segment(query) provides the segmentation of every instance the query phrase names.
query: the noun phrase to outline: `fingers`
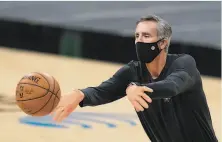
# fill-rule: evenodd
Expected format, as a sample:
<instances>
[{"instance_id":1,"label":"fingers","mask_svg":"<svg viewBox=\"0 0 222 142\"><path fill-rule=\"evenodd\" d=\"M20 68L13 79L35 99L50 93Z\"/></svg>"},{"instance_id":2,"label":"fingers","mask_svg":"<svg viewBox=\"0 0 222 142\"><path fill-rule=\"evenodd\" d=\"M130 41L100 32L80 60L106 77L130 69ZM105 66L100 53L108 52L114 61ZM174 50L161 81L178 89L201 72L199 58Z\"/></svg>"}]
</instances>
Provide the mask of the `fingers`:
<instances>
[{"instance_id":1,"label":"fingers","mask_svg":"<svg viewBox=\"0 0 222 142\"><path fill-rule=\"evenodd\" d=\"M69 114L73 112L72 111L76 108L71 106L73 105L67 105L66 107L62 107L58 108L55 112L55 115L53 119L55 120L53 121L60 122L66 118L66 116L67 118Z\"/></svg>"},{"instance_id":2,"label":"fingers","mask_svg":"<svg viewBox=\"0 0 222 142\"><path fill-rule=\"evenodd\" d=\"M147 102L151 103L152 101L152 100L147 94L143 93L142 92L141 97L147 101Z\"/></svg>"},{"instance_id":3,"label":"fingers","mask_svg":"<svg viewBox=\"0 0 222 142\"><path fill-rule=\"evenodd\" d=\"M59 119L58 117L58 122L60 122L70 115L77 106L73 107L70 103L69 106L68 104L62 113L61 112Z\"/></svg>"},{"instance_id":4,"label":"fingers","mask_svg":"<svg viewBox=\"0 0 222 142\"><path fill-rule=\"evenodd\" d=\"M136 100L142 107L147 108L148 108L148 104L142 97L138 96L137 98L136 96Z\"/></svg>"},{"instance_id":5,"label":"fingers","mask_svg":"<svg viewBox=\"0 0 222 142\"><path fill-rule=\"evenodd\" d=\"M142 111L144 111L144 108L148 109L147 108L149 107L148 103L139 96L138 97L134 99L136 100L132 102L133 105L137 112Z\"/></svg>"},{"instance_id":6,"label":"fingers","mask_svg":"<svg viewBox=\"0 0 222 142\"><path fill-rule=\"evenodd\" d=\"M66 117L68 117L69 114L71 114L66 111L64 109L57 118L56 121L59 122L63 121Z\"/></svg>"},{"instance_id":7,"label":"fingers","mask_svg":"<svg viewBox=\"0 0 222 142\"><path fill-rule=\"evenodd\" d=\"M137 101L133 101L132 103L137 112L142 111L144 111L144 109Z\"/></svg>"},{"instance_id":8,"label":"fingers","mask_svg":"<svg viewBox=\"0 0 222 142\"><path fill-rule=\"evenodd\" d=\"M59 120L61 115L64 111L64 109L65 108L61 107L55 110L53 119L54 121L58 121Z\"/></svg>"},{"instance_id":9,"label":"fingers","mask_svg":"<svg viewBox=\"0 0 222 142\"><path fill-rule=\"evenodd\" d=\"M151 92L152 94L153 91L154 90L145 86L142 86L143 90L144 91Z\"/></svg>"},{"instance_id":10,"label":"fingers","mask_svg":"<svg viewBox=\"0 0 222 142\"><path fill-rule=\"evenodd\" d=\"M56 113L57 110L62 108L63 107L58 105L56 108L54 108L50 114L53 115L55 113Z\"/></svg>"},{"instance_id":11,"label":"fingers","mask_svg":"<svg viewBox=\"0 0 222 142\"><path fill-rule=\"evenodd\" d=\"M152 102L152 99L146 94L143 92L153 92L153 90L152 89L145 86L136 86L134 89L128 90L127 95L128 98L131 102L136 110L137 111L144 111L145 108L146 110L149 106L149 104L147 104Z\"/></svg>"}]
</instances>

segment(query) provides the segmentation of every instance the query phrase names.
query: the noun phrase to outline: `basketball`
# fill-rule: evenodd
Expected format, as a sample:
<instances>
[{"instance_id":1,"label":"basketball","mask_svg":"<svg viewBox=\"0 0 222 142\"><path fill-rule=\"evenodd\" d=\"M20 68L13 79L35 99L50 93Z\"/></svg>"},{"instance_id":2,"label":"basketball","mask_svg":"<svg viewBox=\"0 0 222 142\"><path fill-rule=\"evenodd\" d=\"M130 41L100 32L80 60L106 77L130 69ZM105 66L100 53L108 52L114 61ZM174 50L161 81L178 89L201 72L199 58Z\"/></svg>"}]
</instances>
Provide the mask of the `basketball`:
<instances>
[{"instance_id":1,"label":"basketball","mask_svg":"<svg viewBox=\"0 0 222 142\"><path fill-rule=\"evenodd\" d=\"M52 76L48 74L45 73L33 72L22 77L20 81L18 83L16 87L16 102L19 108L24 112L29 115L34 116L44 116L50 114L53 110L58 104L60 100L61 94L61 92L59 84L56 79Z\"/></svg>"}]
</instances>

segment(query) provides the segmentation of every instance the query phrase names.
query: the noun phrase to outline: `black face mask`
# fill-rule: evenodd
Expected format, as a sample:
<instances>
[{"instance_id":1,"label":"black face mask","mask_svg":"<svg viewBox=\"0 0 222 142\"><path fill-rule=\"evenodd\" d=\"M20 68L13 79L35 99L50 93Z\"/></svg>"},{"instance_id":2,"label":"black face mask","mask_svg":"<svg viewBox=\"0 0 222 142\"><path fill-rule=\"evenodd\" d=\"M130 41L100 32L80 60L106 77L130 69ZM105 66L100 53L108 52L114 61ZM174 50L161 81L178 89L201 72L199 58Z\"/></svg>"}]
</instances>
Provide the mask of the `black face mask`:
<instances>
[{"instance_id":1,"label":"black face mask","mask_svg":"<svg viewBox=\"0 0 222 142\"><path fill-rule=\"evenodd\" d=\"M159 54L159 53L163 50L159 49L158 44L158 42L162 40L161 38L160 40L159 40L156 42L151 43L137 42L136 45L136 51L138 60L144 63L149 63L153 61Z\"/></svg>"}]
</instances>

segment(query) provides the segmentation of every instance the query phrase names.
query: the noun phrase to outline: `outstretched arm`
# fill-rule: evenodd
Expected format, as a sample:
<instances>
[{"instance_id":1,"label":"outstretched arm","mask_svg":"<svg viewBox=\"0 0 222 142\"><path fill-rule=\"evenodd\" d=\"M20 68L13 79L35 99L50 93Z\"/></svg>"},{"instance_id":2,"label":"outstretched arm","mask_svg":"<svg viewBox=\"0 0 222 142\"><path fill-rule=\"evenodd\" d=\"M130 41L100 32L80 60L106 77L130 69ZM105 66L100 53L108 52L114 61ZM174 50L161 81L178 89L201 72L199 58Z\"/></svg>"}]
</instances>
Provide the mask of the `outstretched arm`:
<instances>
[{"instance_id":1,"label":"outstretched arm","mask_svg":"<svg viewBox=\"0 0 222 142\"><path fill-rule=\"evenodd\" d=\"M111 102L121 98L125 96L125 89L129 83L131 74L130 66L131 65L127 64L120 69L109 79L101 83L99 86L95 87L90 87L83 89L77 89L70 92L65 95L61 98L59 103L52 113L53 115L54 113L54 117L53 119L58 122L60 122L66 118L67 116L71 114L71 112L75 110L77 106L83 107L86 106L94 106L103 104Z\"/></svg>"},{"instance_id":2,"label":"outstretched arm","mask_svg":"<svg viewBox=\"0 0 222 142\"><path fill-rule=\"evenodd\" d=\"M130 67L129 63L118 70L112 77L105 81L100 84L99 86L95 87L89 87L84 89L80 89L84 94L85 96L83 100L83 101L79 102L81 107L86 106L94 106L109 103L119 99L125 96L125 90L130 82L131 74Z\"/></svg>"}]
</instances>

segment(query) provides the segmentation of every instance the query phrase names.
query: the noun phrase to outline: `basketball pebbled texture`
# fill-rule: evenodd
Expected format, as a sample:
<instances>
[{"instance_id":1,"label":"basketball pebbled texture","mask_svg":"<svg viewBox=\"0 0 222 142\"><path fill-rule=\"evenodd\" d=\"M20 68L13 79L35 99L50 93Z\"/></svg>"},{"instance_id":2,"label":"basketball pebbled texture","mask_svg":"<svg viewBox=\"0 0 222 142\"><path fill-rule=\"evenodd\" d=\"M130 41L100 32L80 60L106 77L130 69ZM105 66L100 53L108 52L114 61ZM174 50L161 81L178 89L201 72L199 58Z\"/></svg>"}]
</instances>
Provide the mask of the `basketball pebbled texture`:
<instances>
[{"instance_id":1,"label":"basketball pebbled texture","mask_svg":"<svg viewBox=\"0 0 222 142\"><path fill-rule=\"evenodd\" d=\"M47 115L52 112L54 108L58 105L61 96L61 92L59 84L56 79L48 74L45 73L33 72L22 77L22 78L18 83L16 87L16 102L20 109L24 112L29 115L36 116L43 116Z\"/></svg>"}]
</instances>

